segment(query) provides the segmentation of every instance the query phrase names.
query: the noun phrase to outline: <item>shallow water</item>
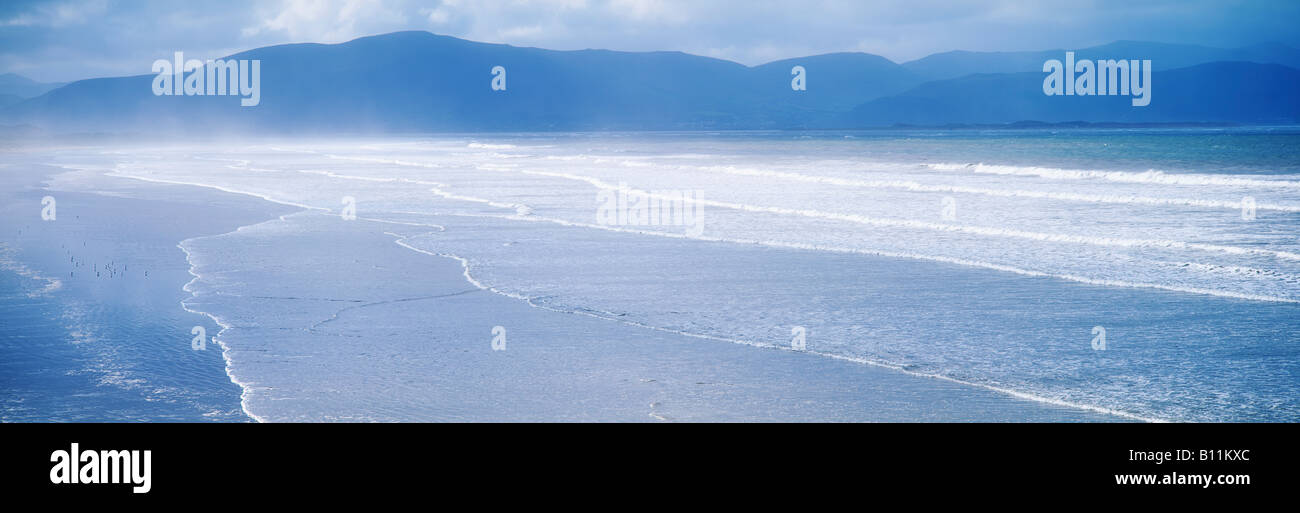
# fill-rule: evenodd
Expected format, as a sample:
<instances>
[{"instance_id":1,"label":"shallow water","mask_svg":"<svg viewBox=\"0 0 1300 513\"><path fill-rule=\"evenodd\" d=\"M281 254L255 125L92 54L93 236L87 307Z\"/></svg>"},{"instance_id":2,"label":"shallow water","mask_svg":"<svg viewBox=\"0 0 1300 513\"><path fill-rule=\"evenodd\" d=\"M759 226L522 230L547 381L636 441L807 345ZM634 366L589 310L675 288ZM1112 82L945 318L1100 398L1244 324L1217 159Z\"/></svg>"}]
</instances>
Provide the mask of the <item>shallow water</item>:
<instances>
[{"instance_id":1,"label":"shallow water","mask_svg":"<svg viewBox=\"0 0 1300 513\"><path fill-rule=\"evenodd\" d=\"M191 235L225 232L270 212L250 215L231 207L229 199L210 202L205 211L189 211L173 202L152 198L135 184L84 177L85 183L111 195L92 194L38 188L45 169L17 161L3 173L4 238L0 238L0 272L0 296L0 420L8 422L34 421L117 422L152 421L249 421L239 402L241 390L226 377L219 347L210 346L204 351L191 350L191 329L198 325L215 334L217 326L205 317L179 309L179 302L188 295L180 288L193 277L175 240ZM41 221L39 200L47 194L57 198L56 219ZM247 208L256 211L255 200L237 201ZM160 218L155 214L166 211L170 217Z\"/></svg>"}]
</instances>

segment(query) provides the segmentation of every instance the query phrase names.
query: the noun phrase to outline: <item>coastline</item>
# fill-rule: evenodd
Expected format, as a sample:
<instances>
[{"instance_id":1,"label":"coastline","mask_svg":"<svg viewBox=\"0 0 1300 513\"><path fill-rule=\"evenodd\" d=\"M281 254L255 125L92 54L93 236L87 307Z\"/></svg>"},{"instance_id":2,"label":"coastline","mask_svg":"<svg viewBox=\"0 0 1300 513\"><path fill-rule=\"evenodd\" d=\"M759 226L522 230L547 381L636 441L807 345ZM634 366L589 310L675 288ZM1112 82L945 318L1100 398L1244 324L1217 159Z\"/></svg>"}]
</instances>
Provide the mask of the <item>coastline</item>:
<instances>
[{"instance_id":1,"label":"coastline","mask_svg":"<svg viewBox=\"0 0 1300 513\"><path fill-rule=\"evenodd\" d=\"M475 280L462 259L444 254L432 262L418 260L431 255L400 243L408 235L386 230L387 242L370 230L351 233L330 230L346 226L328 215L303 212L241 228L238 232L190 240L189 244L219 246L222 238L265 231L297 234L276 251L293 255L295 246L330 246L328 263L304 267L302 274L277 272L278 285L297 291L318 278L312 268L328 267L359 282L405 283L408 287L365 298L277 297L262 304L238 306L244 312L265 312L280 302L351 301L346 308L308 306L311 325L282 323L276 314L242 318L243 327L224 322L222 334L232 380L245 388L241 404L254 418L265 421L408 421L435 420L545 421L566 420L619 421L685 420L692 421L774 420L899 421L1045 421L1068 420L1119 421L1136 419L1066 403L1056 403L948 378L922 375L869 362L825 357L814 352L764 351L731 341L623 323L599 316L537 307L524 297L496 291ZM350 319L344 312L370 311L431 302L446 316L431 322L419 317L424 310L403 310L401 327ZM365 337L366 347L326 345L324 337L355 337L363 329L399 331L414 324L419 328L390 337ZM192 308L219 319L213 312L233 305L205 306L224 295L219 288L195 291ZM504 325L512 335L508 351L493 353L490 333L494 325ZM230 276L233 268L196 264L197 284L210 272L241 283L261 281ZM446 333L434 348L411 340L415 333ZM377 262L403 270L382 280L367 271ZM409 366L426 364L445 370L443 375L405 374ZM313 361L313 375L281 379L300 370L294 359ZM378 380L388 387L379 395L355 393ZM327 322L340 326L315 338L305 335ZM347 240L342 246L366 251L340 253L325 240ZM401 363L366 359L376 353L400 355ZM260 337L269 332L287 337L272 345ZM524 399L507 407L490 407L506 397ZM525 358L504 364L492 357L519 354ZM721 383L731 390L704 392L698 389ZM424 361L426 350L436 352L439 362ZM393 365L357 373L357 366ZM535 388L538 383L547 383L541 398ZM447 408L431 408L430 403L447 403ZM528 343L514 342L522 331Z\"/></svg>"},{"instance_id":2,"label":"coastline","mask_svg":"<svg viewBox=\"0 0 1300 513\"><path fill-rule=\"evenodd\" d=\"M54 421L91 422L237 422L249 420L238 407L238 387L211 365L220 359L215 351L191 351L191 327L207 325L203 318L179 308L188 275L176 239L226 231L276 210L259 201L243 198L180 194L154 186L140 187L118 180L98 177L99 172L48 165L19 157L0 171L5 193L4 235L0 240L17 269L5 270L8 275L44 278L50 285L11 289L22 298L7 294L0 343L5 365L0 387L6 390L0 417L11 422ZM42 196L57 198L57 219L42 222L38 210ZM72 181L88 181L94 186L70 186Z\"/></svg>"},{"instance_id":3,"label":"coastline","mask_svg":"<svg viewBox=\"0 0 1300 513\"><path fill-rule=\"evenodd\" d=\"M550 331L525 328L547 343L573 349L554 328L572 329L570 318L585 317L576 332L591 334L591 340L640 340L633 350L588 340L585 347L567 356L588 359L579 367L598 368L597 374L618 374L620 379L603 384L617 390L618 399L603 397L597 414L569 411L550 416L539 410L516 415L504 410L478 415L442 415L427 411L375 416L346 412L342 414L276 416L251 405L268 386L241 375L240 363L257 362L241 344L228 340L236 326L197 301L203 278L189 245L248 232L256 227L321 216L300 207L246 192L190 184L156 183L137 188L170 197L186 189L199 190L198 194L182 193L199 205L232 200L277 203L293 213L263 217L264 221L238 225L228 232L189 236L176 245L185 255L189 280L180 289L191 295L181 301L182 310L206 316L220 327L214 339L220 347L228 380L240 388L239 408L254 421L301 420L602 420L626 421L683 420L996 421L1103 421L1148 420L1098 408L1060 402L942 376L917 373L896 366L817 352L757 351L736 341L630 324L601 316L537 308L528 298L502 294L476 281L466 260L443 254L433 284L440 289L424 295L456 301L468 285L498 293L484 303L453 305L458 318L475 317L477 312L511 311L508 324L551 326ZM390 231L370 240L383 240L385 260L425 252L400 243L416 228L431 228L419 223L408 223L406 234ZM736 385L745 392L709 392L709 400L701 397L698 385L721 382ZM582 380L584 376L564 374L565 369L548 366L541 372L555 375L542 381ZM551 406L583 399L585 391L567 390L567 397ZM323 245L340 234L319 232L312 244ZM651 398L639 403L652 405L648 413L636 401L624 403L625 397L638 395ZM471 359L468 369L491 373L482 360ZM472 343L489 354L487 335L463 335L483 339ZM504 395L527 392L507 386L497 392ZM539 381L533 369L520 387ZM781 405L799 401L814 404L792 409ZM472 391L453 387L453 391L469 397L480 396ZM509 384L510 375L500 375L497 384ZM864 396L845 393L849 390L872 392ZM643 383L659 383L651 394ZM633 368L641 371L648 378L628 374ZM106 175L103 180L132 182ZM363 223L394 222L362 219ZM482 328L484 334L492 325L485 322ZM404 280L400 273L389 280ZM664 383L675 383L665 391Z\"/></svg>"}]
</instances>

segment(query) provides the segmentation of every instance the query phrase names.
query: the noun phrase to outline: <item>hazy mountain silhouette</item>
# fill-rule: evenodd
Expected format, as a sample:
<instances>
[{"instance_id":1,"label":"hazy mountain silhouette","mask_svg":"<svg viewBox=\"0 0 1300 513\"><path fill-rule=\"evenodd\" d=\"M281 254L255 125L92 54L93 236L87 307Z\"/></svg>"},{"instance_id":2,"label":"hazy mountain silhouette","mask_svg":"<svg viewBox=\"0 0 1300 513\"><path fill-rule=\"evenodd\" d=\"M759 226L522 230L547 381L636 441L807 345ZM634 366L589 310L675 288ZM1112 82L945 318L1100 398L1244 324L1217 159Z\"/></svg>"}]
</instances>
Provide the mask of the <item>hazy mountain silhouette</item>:
<instances>
[{"instance_id":1,"label":"hazy mountain silhouette","mask_svg":"<svg viewBox=\"0 0 1300 513\"><path fill-rule=\"evenodd\" d=\"M900 66L882 57L861 53L838 53L790 59L752 67L729 61L674 52L559 51L474 42L422 32L398 32L334 44L290 44L248 50L228 58L261 60L261 104L255 107L239 107L239 96L153 96L151 86L154 74L78 81L0 110L0 124L30 124L47 130L176 133L220 133L233 130L282 133L381 132L386 131L760 129L846 127L902 123L990 123L1026 120L1146 121L1151 120L1268 122L1295 118L1296 70L1274 65L1238 63L1157 72L1152 107L1130 108L1127 98L1045 97L1041 91L1043 58L1063 58L1060 52L1026 52L1017 66L1033 64L1032 73L982 75L924 83L925 68ZM1172 62L1185 46L1119 42L1112 53ZM1236 51L1282 60L1295 51L1277 44ZM797 64L807 69L807 91L791 91L791 68ZM493 66L506 67L506 91L491 90ZM1138 52L1164 47L1164 57Z\"/></svg>"},{"instance_id":2,"label":"hazy mountain silhouette","mask_svg":"<svg viewBox=\"0 0 1300 513\"><path fill-rule=\"evenodd\" d=\"M35 81L21 75L13 73L0 74L0 96L14 96L22 99L35 97L62 86L66 84L62 83L44 83Z\"/></svg>"},{"instance_id":3,"label":"hazy mountain silhouette","mask_svg":"<svg viewBox=\"0 0 1300 513\"><path fill-rule=\"evenodd\" d=\"M1117 41L1108 44L1080 49L1071 49L1079 59L1150 59L1155 70L1168 70L1213 62L1236 61L1279 64L1300 69L1300 50L1277 43L1267 43L1232 49L1215 48L1202 46L1133 41ZM1066 49L1013 52L982 52L954 51L935 54L917 60L906 62L902 66L927 80L940 80L980 73L1002 73L1041 72L1043 62L1049 59L1063 60Z\"/></svg>"},{"instance_id":4,"label":"hazy mountain silhouette","mask_svg":"<svg viewBox=\"0 0 1300 513\"><path fill-rule=\"evenodd\" d=\"M338 45L298 44L265 47L237 54L229 58L262 60L261 105L238 109L238 97L154 96L149 88L154 75L80 81L5 110L7 122L25 122L75 130L120 126L130 130L184 130L213 131L237 128L285 131L452 130L778 128L823 118L884 94L894 94L920 82L912 73L881 57L864 54L834 54L800 59L810 75L809 91L797 92L790 90L790 67L780 62L753 68L733 62L673 52L632 53L601 50L559 51L474 42L422 32L401 32L358 39ZM506 91L492 91L490 70L497 65L506 67Z\"/></svg>"},{"instance_id":5,"label":"hazy mountain silhouette","mask_svg":"<svg viewBox=\"0 0 1300 513\"><path fill-rule=\"evenodd\" d=\"M1153 73L1151 103L1144 107L1132 107L1130 96L1047 96L1042 92L1043 73L977 74L949 80L930 82L901 94L874 100L856 108L843 118L842 126L863 126L905 124L927 125L1009 123L1020 121L1065 122L1072 121L1138 123L1217 122L1264 123L1300 123L1300 70L1279 65L1242 62L1218 62Z\"/></svg>"},{"instance_id":6,"label":"hazy mountain silhouette","mask_svg":"<svg viewBox=\"0 0 1300 513\"><path fill-rule=\"evenodd\" d=\"M918 75L883 57L864 53L835 53L776 61L755 67L749 74L747 87L757 87L758 93L772 102L771 109L786 109L787 120L796 121L815 122L830 114L841 113L872 99L904 91L924 82ZM791 87L793 66L803 66L807 72L806 91L794 92Z\"/></svg>"}]
</instances>

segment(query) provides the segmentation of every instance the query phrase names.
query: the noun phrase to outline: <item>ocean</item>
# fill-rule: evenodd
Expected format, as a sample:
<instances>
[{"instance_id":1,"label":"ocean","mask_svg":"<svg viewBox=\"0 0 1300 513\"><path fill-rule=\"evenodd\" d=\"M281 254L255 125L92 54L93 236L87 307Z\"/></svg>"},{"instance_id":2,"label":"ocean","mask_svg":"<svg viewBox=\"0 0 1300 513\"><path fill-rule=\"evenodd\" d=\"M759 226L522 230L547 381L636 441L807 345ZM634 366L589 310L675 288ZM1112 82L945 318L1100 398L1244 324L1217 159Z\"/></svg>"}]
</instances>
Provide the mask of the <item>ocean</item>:
<instances>
[{"instance_id":1,"label":"ocean","mask_svg":"<svg viewBox=\"0 0 1300 513\"><path fill-rule=\"evenodd\" d=\"M3 420L676 420L1105 420L1266 422L1300 420L1300 129L1293 127L912 131L454 134L145 145L128 143L29 150L8 155L2 304ZM112 234L67 232L83 196L142 202L109 213L120 226ZM142 274L129 288L77 283L78 262L164 269L145 291ZM909 398L886 401L863 382L920 383ZM985 410L960 403L965 394L1003 398L1015 404ZM207 352L190 349L193 325L204 325L215 338ZM40 221L40 198L58 199L59 220ZM102 242L76 256L69 247L87 239ZM48 173L38 184L22 184L38 167Z\"/></svg>"}]
</instances>

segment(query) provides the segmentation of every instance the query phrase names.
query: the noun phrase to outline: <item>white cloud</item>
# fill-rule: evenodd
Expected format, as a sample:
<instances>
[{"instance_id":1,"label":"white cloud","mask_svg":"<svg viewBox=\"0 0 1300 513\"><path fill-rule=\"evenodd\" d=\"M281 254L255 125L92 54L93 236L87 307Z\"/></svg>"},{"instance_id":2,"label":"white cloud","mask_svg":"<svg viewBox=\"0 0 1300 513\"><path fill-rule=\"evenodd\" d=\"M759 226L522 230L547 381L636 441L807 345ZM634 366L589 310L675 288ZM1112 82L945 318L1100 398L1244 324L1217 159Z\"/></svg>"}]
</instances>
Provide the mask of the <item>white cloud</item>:
<instances>
[{"instance_id":1,"label":"white cloud","mask_svg":"<svg viewBox=\"0 0 1300 513\"><path fill-rule=\"evenodd\" d=\"M291 41L305 41L335 43L371 34L368 29L404 25L408 19L399 5L382 0L282 0L277 5L263 6L261 11L270 16L259 24L244 28L240 33L245 37L254 37L267 33L285 35Z\"/></svg>"}]
</instances>

